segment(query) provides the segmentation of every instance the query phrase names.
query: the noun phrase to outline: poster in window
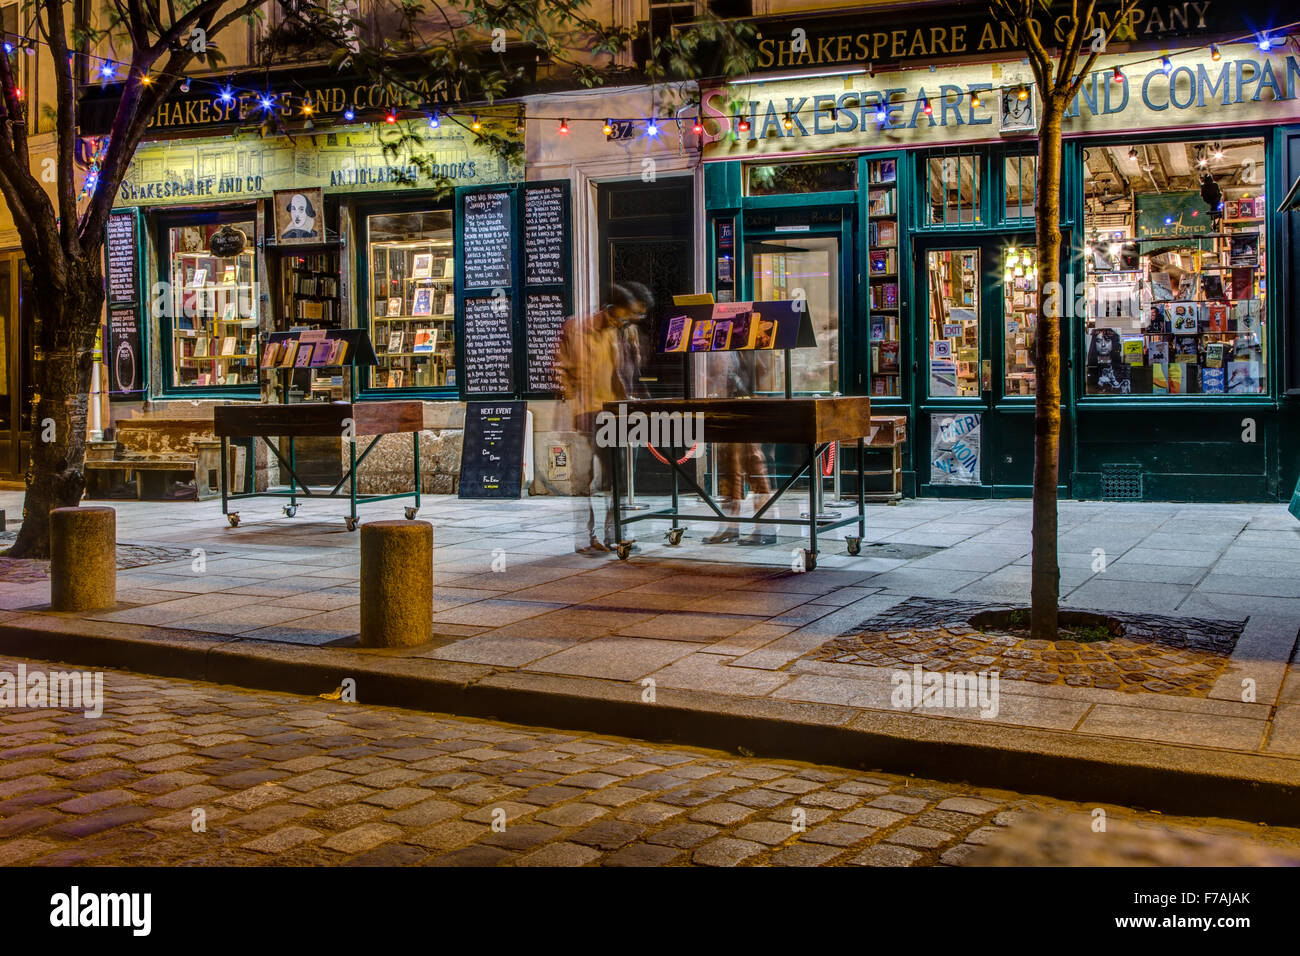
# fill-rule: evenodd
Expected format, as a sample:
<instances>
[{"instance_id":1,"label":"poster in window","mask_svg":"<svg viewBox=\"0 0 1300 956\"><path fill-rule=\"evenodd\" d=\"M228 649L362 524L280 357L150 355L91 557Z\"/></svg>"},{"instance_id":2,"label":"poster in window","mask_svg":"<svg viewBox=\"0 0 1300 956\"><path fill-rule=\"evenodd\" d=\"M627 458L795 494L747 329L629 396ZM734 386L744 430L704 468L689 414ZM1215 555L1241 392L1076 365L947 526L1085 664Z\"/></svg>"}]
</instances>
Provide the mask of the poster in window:
<instances>
[{"instance_id":1,"label":"poster in window","mask_svg":"<svg viewBox=\"0 0 1300 956\"><path fill-rule=\"evenodd\" d=\"M976 413L945 416L937 415L931 418L930 480L932 484L967 486L980 485L981 415Z\"/></svg>"}]
</instances>

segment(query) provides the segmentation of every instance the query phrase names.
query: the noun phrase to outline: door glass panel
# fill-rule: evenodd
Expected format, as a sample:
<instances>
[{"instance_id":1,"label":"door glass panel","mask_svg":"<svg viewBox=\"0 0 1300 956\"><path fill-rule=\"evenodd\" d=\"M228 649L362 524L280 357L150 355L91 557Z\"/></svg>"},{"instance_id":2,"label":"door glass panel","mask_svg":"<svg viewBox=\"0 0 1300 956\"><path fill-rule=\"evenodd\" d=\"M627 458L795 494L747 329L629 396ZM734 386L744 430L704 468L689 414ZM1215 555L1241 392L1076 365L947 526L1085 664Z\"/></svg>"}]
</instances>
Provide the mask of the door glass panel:
<instances>
[{"instance_id":1,"label":"door glass panel","mask_svg":"<svg viewBox=\"0 0 1300 956\"><path fill-rule=\"evenodd\" d=\"M1037 298L1035 250L1011 246L1003 250L1003 270L1005 341L1004 351L1005 373L1004 396L1034 395L1035 391L1033 355L1037 310Z\"/></svg>"},{"instance_id":2,"label":"door glass panel","mask_svg":"<svg viewBox=\"0 0 1300 956\"><path fill-rule=\"evenodd\" d=\"M17 325L11 322L12 274L10 259L0 260L0 431L9 431L12 427L12 397L10 393L9 374L9 358L15 352L9 339L10 328Z\"/></svg>"},{"instance_id":3,"label":"door glass panel","mask_svg":"<svg viewBox=\"0 0 1300 956\"><path fill-rule=\"evenodd\" d=\"M929 351L929 394L934 397L978 397L980 393L980 331L979 327L980 255L978 248L977 249L933 250L927 254L928 287L930 320Z\"/></svg>"},{"instance_id":4,"label":"door glass panel","mask_svg":"<svg viewBox=\"0 0 1300 956\"><path fill-rule=\"evenodd\" d=\"M839 389L839 261L840 243L836 237L803 237L756 240L748 245L748 262L752 281L752 296L755 301L785 300L798 298L802 289L817 342L817 348L796 349L791 351L794 393L829 393ZM783 355L777 352L756 353L755 392L779 393L784 391Z\"/></svg>"}]
</instances>

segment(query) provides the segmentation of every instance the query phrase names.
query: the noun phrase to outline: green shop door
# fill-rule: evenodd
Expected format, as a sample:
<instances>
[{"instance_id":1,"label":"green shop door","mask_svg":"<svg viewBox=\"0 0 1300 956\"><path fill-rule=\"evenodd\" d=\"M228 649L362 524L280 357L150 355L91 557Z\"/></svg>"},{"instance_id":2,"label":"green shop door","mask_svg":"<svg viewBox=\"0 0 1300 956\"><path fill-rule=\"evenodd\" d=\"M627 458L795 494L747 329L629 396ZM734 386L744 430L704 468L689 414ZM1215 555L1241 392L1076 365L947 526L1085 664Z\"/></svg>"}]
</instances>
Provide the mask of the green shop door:
<instances>
[{"instance_id":1,"label":"green shop door","mask_svg":"<svg viewBox=\"0 0 1300 956\"><path fill-rule=\"evenodd\" d=\"M743 295L746 300L769 301L805 298L816 339L816 347L791 351L791 392L797 396L827 396L852 391L843 386L855 375L843 346L851 332L845 326L854 316L852 283L852 215L846 211L837 223L770 224L760 230L747 220L743 243ZM783 397L786 379L782 352L754 352L746 359L753 362L752 386L754 395ZM766 446L770 477L781 481L802 463L807 454L792 446Z\"/></svg>"},{"instance_id":2,"label":"green shop door","mask_svg":"<svg viewBox=\"0 0 1300 956\"><path fill-rule=\"evenodd\" d=\"M916 269L915 384L921 411L916 443L922 494L960 497L1019 497L1031 495L1034 457L1034 341L1038 311L1033 234L1007 233L993 236L948 237L918 240L914 260ZM1061 474L1069 474L1068 461L1061 461Z\"/></svg>"}]
</instances>

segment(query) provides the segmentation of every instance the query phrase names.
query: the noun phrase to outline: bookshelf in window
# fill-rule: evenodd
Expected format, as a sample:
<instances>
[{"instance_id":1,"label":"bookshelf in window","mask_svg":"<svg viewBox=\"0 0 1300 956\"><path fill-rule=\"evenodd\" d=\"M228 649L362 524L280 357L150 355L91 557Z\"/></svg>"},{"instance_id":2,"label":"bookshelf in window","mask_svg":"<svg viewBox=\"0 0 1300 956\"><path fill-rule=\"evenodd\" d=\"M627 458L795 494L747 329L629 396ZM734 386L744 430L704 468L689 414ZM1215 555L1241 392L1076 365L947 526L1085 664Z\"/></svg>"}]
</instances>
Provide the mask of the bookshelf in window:
<instances>
[{"instance_id":1,"label":"bookshelf in window","mask_svg":"<svg viewBox=\"0 0 1300 956\"><path fill-rule=\"evenodd\" d=\"M868 257L867 268L870 362L870 393L874 396L902 396L900 297L900 249L897 179L897 158L869 159L867 163L868 235Z\"/></svg>"}]
</instances>

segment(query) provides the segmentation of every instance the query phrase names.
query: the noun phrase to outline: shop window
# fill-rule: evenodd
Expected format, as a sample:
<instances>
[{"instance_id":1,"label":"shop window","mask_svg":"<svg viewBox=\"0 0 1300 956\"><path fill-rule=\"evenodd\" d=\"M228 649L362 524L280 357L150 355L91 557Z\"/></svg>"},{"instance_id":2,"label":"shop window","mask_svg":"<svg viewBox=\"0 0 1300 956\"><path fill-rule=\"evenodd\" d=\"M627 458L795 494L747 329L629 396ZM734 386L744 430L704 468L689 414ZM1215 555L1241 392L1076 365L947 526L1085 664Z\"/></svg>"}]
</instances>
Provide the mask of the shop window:
<instances>
[{"instance_id":1,"label":"shop window","mask_svg":"<svg viewBox=\"0 0 1300 956\"><path fill-rule=\"evenodd\" d=\"M367 219L371 336L379 361L371 385L380 388L453 388L455 382L453 218L450 209L370 215Z\"/></svg>"},{"instance_id":2,"label":"shop window","mask_svg":"<svg viewBox=\"0 0 1300 956\"><path fill-rule=\"evenodd\" d=\"M211 223L172 226L166 232L170 267L170 343L172 386L180 388L200 388L256 386L258 382L257 334L258 328L258 294L254 246L256 227L251 219L228 223L248 237L243 251L229 257L215 256L209 248L212 235L227 224Z\"/></svg>"},{"instance_id":3,"label":"shop window","mask_svg":"<svg viewBox=\"0 0 1300 956\"><path fill-rule=\"evenodd\" d=\"M852 190L857 188L857 160L842 161L758 164L747 166L747 194L753 196Z\"/></svg>"},{"instance_id":4,"label":"shop window","mask_svg":"<svg viewBox=\"0 0 1300 956\"><path fill-rule=\"evenodd\" d=\"M1037 157L1032 154L1007 155L1004 160L1004 200L1003 215L1006 220L1032 220L1035 216L1035 210L1037 179Z\"/></svg>"},{"instance_id":5,"label":"shop window","mask_svg":"<svg viewBox=\"0 0 1300 956\"><path fill-rule=\"evenodd\" d=\"M1091 147L1084 152L1086 275L1090 282L1085 326L1086 392L1090 395L1256 395L1266 393L1267 346L1266 205L1264 194L1265 147L1262 139L1243 138L1218 142L1171 142Z\"/></svg>"},{"instance_id":6,"label":"shop window","mask_svg":"<svg viewBox=\"0 0 1300 956\"><path fill-rule=\"evenodd\" d=\"M924 166L925 176L924 193L927 197L927 224L933 226L970 226L982 223L980 198L981 157L976 154L946 153L941 155L931 155Z\"/></svg>"}]
</instances>

